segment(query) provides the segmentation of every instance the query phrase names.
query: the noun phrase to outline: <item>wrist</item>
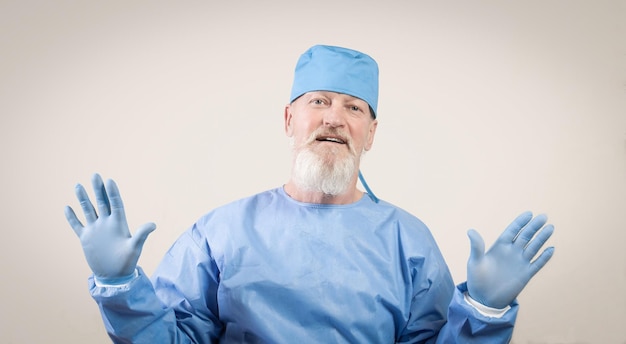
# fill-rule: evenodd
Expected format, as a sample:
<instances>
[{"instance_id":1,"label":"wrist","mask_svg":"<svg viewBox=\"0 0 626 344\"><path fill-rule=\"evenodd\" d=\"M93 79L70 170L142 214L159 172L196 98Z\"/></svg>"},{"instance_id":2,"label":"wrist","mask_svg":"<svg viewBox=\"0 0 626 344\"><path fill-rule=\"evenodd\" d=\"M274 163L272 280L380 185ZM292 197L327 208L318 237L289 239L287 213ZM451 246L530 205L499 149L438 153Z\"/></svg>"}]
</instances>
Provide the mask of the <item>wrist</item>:
<instances>
[{"instance_id":1,"label":"wrist","mask_svg":"<svg viewBox=\"0 0 626 344\"><path fill-rule=\"evenodd\" d=\"M110 278L94 276L94 282L96 286L101 287L117 287L125 285L129 283L138 277L137 269L135 269L132 274L126 276Z\"/></svg>"},{"instance_id":2,"label":"wrist","mask_svg":"<svg viewBox=\"0 0 626 344\"><path fill-rule=\"evenodd\" d=\"M477 301L470 296L468 292L464 292L463 295L466 302L472 306L481 314L488 317L499 318L503 316L510 308L511 310L510 304L502 308L496 308L487 306Z\"/></svg>"}]
</instances>

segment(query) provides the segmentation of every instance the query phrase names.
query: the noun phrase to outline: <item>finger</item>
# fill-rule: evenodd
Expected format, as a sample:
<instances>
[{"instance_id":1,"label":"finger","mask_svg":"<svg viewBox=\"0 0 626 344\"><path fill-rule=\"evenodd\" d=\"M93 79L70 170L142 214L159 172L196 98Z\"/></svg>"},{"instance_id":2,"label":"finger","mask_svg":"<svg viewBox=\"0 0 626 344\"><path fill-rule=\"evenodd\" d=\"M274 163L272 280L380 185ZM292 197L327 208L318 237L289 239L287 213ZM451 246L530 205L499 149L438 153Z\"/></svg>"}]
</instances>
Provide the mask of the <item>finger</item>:
<instances>
[{"instance_id":1,"label":"finger","mask_svg":"<svg viewBox=\"0 0 626 344\"><path fill-rule=\"evenodd\" d=\"M98 209L100 216L108 216L111 212L109 200L104 184L100 175L96 173L92 177L92 184L97 202Z\"/></svg>"},{"instance_id":2,"label":"finger","mask_svg":"<svg viewBox=\"0 0 626 344\"><path fill-rule=\"evenodd\" d=\"M120 220L125 220L125 212L123 202L118 188L116 184L112 179L108 179L106 183L106 188L108 195L108 200L110 201L110 205L111 215Z\"/></svg>"},{"instance_id":3,"label":"finger","mask_svg":"<svg viewBox=\"0 0 626 344\"><path fill-rule=\"evenodd\" d=\"M155 230L156 228L156 224L152 223L146 223L136 230L135 234L132 238L132 243L133 247L138 248L140 251L143 246L149 234Z\"/></svg>"},{"instance_id":4,"label":"finger","mask_svg":"<svg viewBox=\"0 0 626 344\"><path fill-rule=\"evenodd\" d=\"M79 238L81 237L84 226L83 225L80 221L71 207L67 206L66 206L64 210L64 213L67 220L70 225L76 234Z\"/></svg>"},{"instance_id":5,"label":"finger","mask_svg":"<svg viewBox=\"0 0 626 344\"><path fill-rule=\"evenodd\" d=\"M471 228L467 233L470 240L470 244L471 248L470 252L469 263L475 262L480 260L484 256L485 246L484 241L479 233Z\"/></svg>"},{"instance_id":6,"label":"finger","mask_svg":"<svg viewBox=\"0 0 626 344\"><path fill-rule=\"evenodd\" d=\"M516 217L511 224L509 224L501 235L498 240L500 240L509 243L514 241L520 231L532 218L532 212L526 211Z\"/></svg>"},{"instance_id":7,"label":"finger","mask_svg":"<svg viewBox=\"0 0 626 344\"><path fill-rule=\"evenodd\" d=\"M547 217L545 214L541 214L532 219L529 223L525 225L519 233L516 239L514 239L515 245L523 247L526 247L529 242L541 228L545 225L547 221Z\"/></svg>"},{"instance_id":8,"label":"finger","mask_svg":"<svg viewBox=\"0 0 626 344\"><path fill-rule=\"evenodd\" d=\"M82 209L87 223L91 223L97 220L98 217L94 207L86 191L82 185L78 184L75 188L75 193Z\"/></svg>"},{"instance_id":9,"label":"finger","mask_svg":"<svg viewBox=\"0 0 626 344\"><path fill-rule=\"evenodd\" d=\"M538 253L541 248L551 236L554 231L554 226L550 224L545 226L535 237L535 238L530 241L526 247L523 253L524 258L530 260Z\"/></svg>"},{"instance_id":10,"label":"finger","mask_svg":"<svg viewBox=\"0 0 626 344\"><path fill-rule=\"evenodd\" d=\"M530 267L531 277L533 276L546 265L546 263L550 260L554 253L554 247L547 247L535 261L531 263Z\"/></svg>"}]
</instances>

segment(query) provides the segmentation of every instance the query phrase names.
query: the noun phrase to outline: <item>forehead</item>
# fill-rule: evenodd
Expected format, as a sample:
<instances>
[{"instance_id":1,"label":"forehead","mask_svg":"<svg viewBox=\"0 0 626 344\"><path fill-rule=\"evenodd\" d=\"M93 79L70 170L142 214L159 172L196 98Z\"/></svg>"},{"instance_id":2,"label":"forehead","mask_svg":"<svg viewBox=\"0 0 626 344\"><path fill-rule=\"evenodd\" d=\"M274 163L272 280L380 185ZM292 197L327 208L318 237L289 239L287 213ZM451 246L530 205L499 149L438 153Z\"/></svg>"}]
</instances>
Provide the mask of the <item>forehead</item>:
<instances>
[{"instance_id":1,"label":"forehead","mask_svg":"<svg viewBox=\"0 0 626 344\"><path fill-rule=\"evenodd\" d=\"M367 102L357 97L348 94L335 92L331 91L311 91L306 93L299 98L309 99L317 97L322 97L345 101L361 102L367 105Z\"/></svg>"}]
</instances>

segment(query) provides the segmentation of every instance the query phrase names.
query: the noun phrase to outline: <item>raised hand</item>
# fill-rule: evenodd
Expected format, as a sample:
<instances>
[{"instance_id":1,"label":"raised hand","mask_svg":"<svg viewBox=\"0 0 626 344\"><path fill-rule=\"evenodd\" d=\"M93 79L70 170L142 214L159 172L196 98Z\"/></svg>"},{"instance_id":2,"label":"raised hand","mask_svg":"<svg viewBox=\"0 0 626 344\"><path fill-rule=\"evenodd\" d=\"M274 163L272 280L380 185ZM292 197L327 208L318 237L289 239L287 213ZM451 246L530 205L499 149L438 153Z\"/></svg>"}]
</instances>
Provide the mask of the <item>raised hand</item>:
<instances>
[{"instance_id":1,"label":"raised hand","mask_svg":"<svg viewBox=\"0 0 626 344\"><path fill-rule=\"evenodd\" d=\"M70 225L79 238L88 264L96 277L102 282L115 284L125 280L134 275L137 263L144 243L147 237L157 226L153 223L146 223L138 229L133 237L130 233L123 205L118 188L114 181L108 179L105 185L99 174L93 174L92 183L98 207L96 211L83 186L78 184L75 190L86 220L86 225L82 224L71 207L65 206L65 216Z\"/></svg>"},{"instance_id":2,"label":"raised hand","mask_svg":"<svg viewBox=\"0 0 626 344\"><path fill-rule=\"evenodd\" d=\"M479 233L474 230L467 231L471 245L471 251L467 267L467 284L469 296L473 299L489 307L501 309L512 303L533 276L547 263L554 253L554 247L547 247L536 259L532 260L552 234L554 230L553 225L545 225L548 218L544 215L533 217L532 212L525 212L518 216L505 230L490 249L485 253L485 244Z\"/></svg>"}]
</instances>

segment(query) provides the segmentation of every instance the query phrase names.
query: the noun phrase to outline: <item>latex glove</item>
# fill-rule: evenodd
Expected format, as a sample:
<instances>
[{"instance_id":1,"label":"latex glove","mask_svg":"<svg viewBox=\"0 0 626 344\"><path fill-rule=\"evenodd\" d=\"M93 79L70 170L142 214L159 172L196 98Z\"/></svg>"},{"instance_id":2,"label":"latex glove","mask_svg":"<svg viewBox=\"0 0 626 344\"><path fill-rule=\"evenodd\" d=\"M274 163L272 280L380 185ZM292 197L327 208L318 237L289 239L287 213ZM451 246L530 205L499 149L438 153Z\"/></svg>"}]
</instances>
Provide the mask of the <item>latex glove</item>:
<instances>
[{"instance_id":1,"label":"latex glove","mask_svg":"<svg viewBox=\"0 0 626 344\"><path fill-rule=\"evenodd\" d=\"M83 186L79 184L75 188L76 195L84 213L86 224L82 224L71 207L66 206L65 211L66 218L72 228L79 238L88 264L96 277L100 282L110 284L122 283L134 275L137 263L144 243L147 237L157 226L153 223L146 223L138 229L133 237L130 234L123 205L118 188L114 181L107 179L106 188L100 175L96 174L92 177L92 183L99 211L96 211Z\"/></svg>"},{"instance_id":2,"label":"latex glove","mask_svg":"<svg viewBox=\"0 0 626 344\"><path fill-rule=\"evenodd\" d=\"M473 299L489 307L501 309L511 304L531 279L549 260L553 255L554 247L547 247L534 261L533 259L554 231L553 225L545 225L548 218L544 215L540 215L534 218L531 212L525 212L518 216L505 230L488 251L484 252L485 244L479 233L474 230L468 231L471 247L471 251L467 267L467 285L469 296Z\"/></svg>"}]
</instances>

